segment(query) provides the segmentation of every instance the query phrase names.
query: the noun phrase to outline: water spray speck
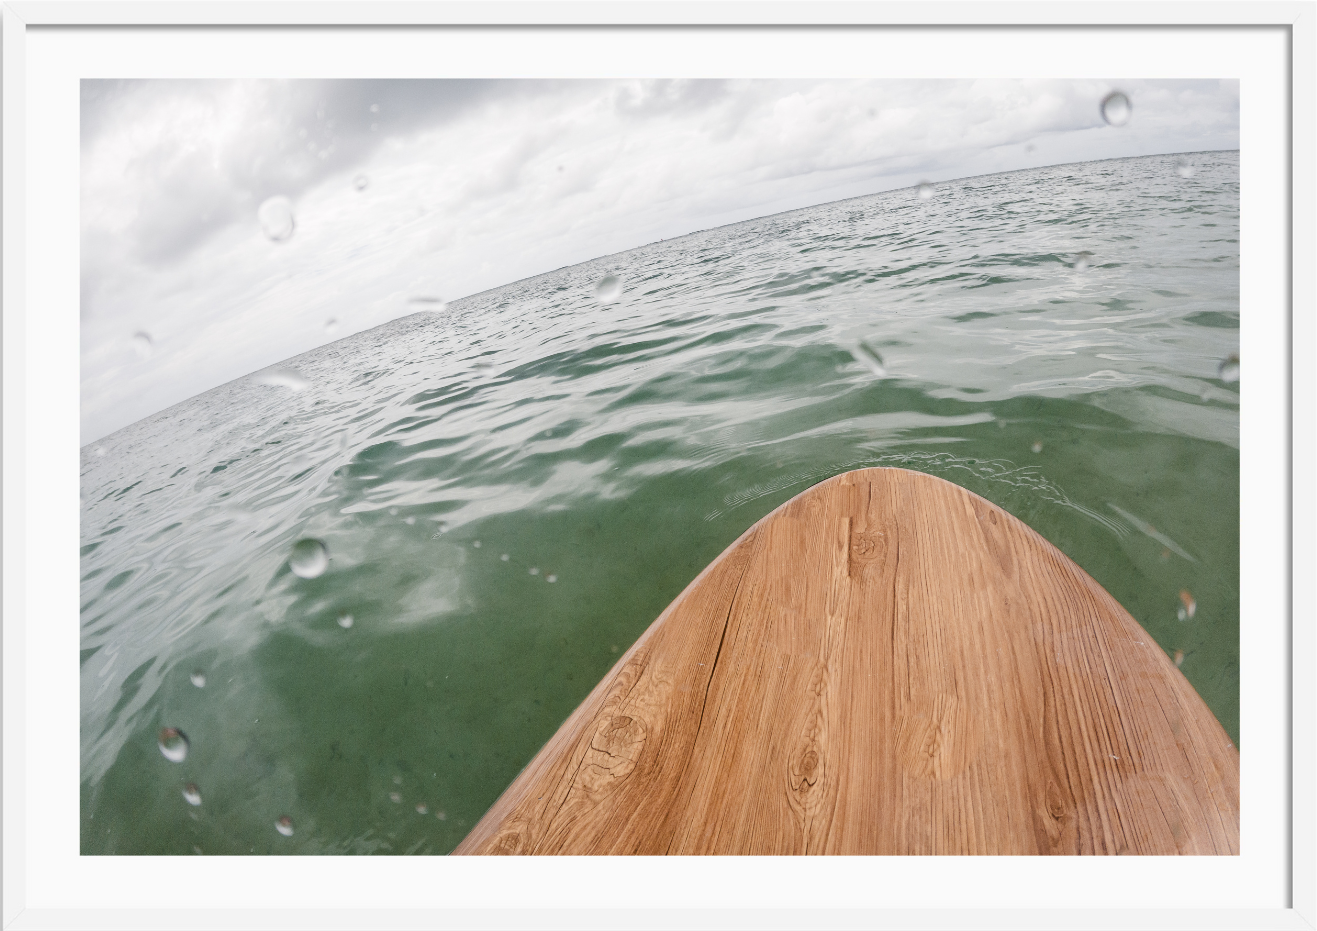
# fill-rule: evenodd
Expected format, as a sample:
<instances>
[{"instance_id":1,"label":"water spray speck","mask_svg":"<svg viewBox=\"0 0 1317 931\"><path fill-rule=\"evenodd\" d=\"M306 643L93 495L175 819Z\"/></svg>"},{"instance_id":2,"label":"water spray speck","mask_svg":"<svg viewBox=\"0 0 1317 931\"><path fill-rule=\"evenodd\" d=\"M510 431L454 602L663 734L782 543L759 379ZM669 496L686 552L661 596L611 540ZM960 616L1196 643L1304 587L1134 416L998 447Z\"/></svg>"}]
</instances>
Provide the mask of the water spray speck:
<instances>
[{"instance_id":1,"label":"water spray speck","mask_svg":"<svg viewBox=\"0 0 1317 931\"><path fill-rule=\"evenodd\" d=\"M288 562L291 571L298 576L305 579L311 579L320 576L328 568L329 556L326 546L320 541L310 538L299 540L293 547Z\"/></svg>"},{"instance_id":2,"label":"water spray speck","mask_svg":"<svg viewBox=\"0 0 1317 931\"><path fill-rule=\"evenodd\" d=\"M158 739L159 749L166 759L172 762L182 762L187 756L189 745L187 737L178 729L171 727L166 727L160 731Z\"/></svg>"},{"instance_id":3,"label":"water spray speck","mask_svg":"<svg viewBox=\"0 0 1317 931\"><path fill-rule=\"evenodd\" d=\"M262 231L267 238L275 242L283 242L291 237L295 228L295 224L291 201L287 197L277 196L268 199L262 203L258 209L258 218Z\"/></svg>"},{"instance_id":4,"label":"water spray speck","mask_svg":"<svg viewBox=\"0 0 1317 931\"><path fill-rule=\"evenodd\" d=\"M605 304L616 302L621 297L623 290L623 284L621 279L618 275L609 274L600 279L595 286L595 294L598 301Z\"/></svg>"},{"instance_id":5,"label":"water spray speck","mask_svg":"<svg viewBox=\"0 0 1317 931\"><path fill-rule=\"evenodd\" d=\"M1132 105L1128 97L1120 91L1113 91L1103 98L1100 105L1101 115L1108 124L1114 126L1124 126L1129 120L1132 113Z\"/></svg>"}]
</instances>

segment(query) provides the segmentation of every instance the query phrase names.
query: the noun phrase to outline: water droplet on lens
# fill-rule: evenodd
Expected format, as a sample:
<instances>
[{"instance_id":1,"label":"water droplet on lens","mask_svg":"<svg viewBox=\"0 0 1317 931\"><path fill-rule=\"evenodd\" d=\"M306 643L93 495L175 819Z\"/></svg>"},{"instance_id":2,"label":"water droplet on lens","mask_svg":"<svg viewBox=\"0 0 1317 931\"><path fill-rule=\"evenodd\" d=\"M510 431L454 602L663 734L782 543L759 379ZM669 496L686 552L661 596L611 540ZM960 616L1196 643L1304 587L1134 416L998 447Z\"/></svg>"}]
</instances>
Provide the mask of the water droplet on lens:
<instances>
[{"instance_id":1,"label":"water droplet on lens","mask_svg":"<svg viewBox=\"0 0 1317 931\"><path fill-rule=\"evenodd\" d=\"M338 328L338 321L332 318L327 321L326 320L325 329L328 335L334 335Z\"/></svg>"},{"instance_id":2,"label":"water droplet on lens","mask_svg":"<svg viewBox=\"0 0 1317 931\"><path fill-rule=\"evenodd\" d=\"M1177 617L1179 621L1183 622L1187 620L1187 616L1186 611L1183 607L1177 609Z\"/></svg>"},{"instance_id":3,"label":"water droplet on lens","mask_svg":"<svg viewBox=\"0 0 1317 931\"><path fill-rule=\"evenodd\" d=\"M921 181L916 187L917 196L922 200L928 200L933 196L934 190L932 183L925 181Z\"/></svg>"},{"instance_id":4,"label":"water droplet on lens","mask_svg":"<svg viewBox=\"0 0 1317 931\"><path fill-rule=\"evenodd\" d=\"M183 797L189 805L196 806L201 805L202 801L198 787L193 783L187 783L183 789L182 793Z\"/></svg>"},{"instance_id":5,"label":"water droplet on lens","mask_svg":"<svg viewBox=\"0 0 1317 931\"><path fill-rule=\"evenodd\" d=\"M442 810L437 810L435 815L438 820L446 820L446 813Z\"/></svg>"},{"instance_id":6,"label":"water droplet on lens","mask_svg":"<svg viewBox=\"0 0 1317 931\"><path fill-rule=\"evenodd\" d=\"M1238 381L1240 374L1240 365L1238 353L1231 353L1228 357L1221 362L1218 369L1218 374L1221 381L1231 383Z\"/></svg>"},{"instance_id":7,"label":"water droplet on lens","mask_svg":"<svg viewBox=\"0 0 1317 931\"><path fill-rule=\"evenodd\" d=\"M556 583L557 579L556 575L551 574L546 577L546 581L550 583Z\"/></svg>"},{"instance_id":8,"label":"water droplet on lens","mask_svg":"<svg viewBox=\"0 0 1317 931\"><path fill-rule=\"evenodd\" d=\"M133 347L138 356L143 359L148 358L152 353L154 346L150 335L143 331L139 331L133 335L132 340Z\"/></svg>"},{"instance_id":9,"label":"water droplet on lens","mask_svg":"<svg viewBox=\"0 0 1317 931\"><path fill-rule=\"evenodd\" d=\"M859 362L867 366L876 377L883 378L887 377L887 372L884 361L880 353L864 341L859 341L852 352L853 357Z\"/></svg>"},{"instance_id":10,"label":"water droplet on lens","mask_svg":"<svg viewBox=\"0 0 1317 931\"><path fill-rule=\"evenodd\" d=\"M397 803L401 803L401 794L395 791L390 793L389 797L392 802Z\"/></svg>"},{"instance_id":11,"label":"water droplet on lens","mask_svg":"<svg viewBox=\"0 0 1317 931\"><path fill-rule=\"evenodd\" d=\"M1178 176L1184 179L1189 179L1195 174L1195 168L1191 163L1184 159L1177 159L1175 166L1175 170Z\"/></svg>"},{"instance_id":12,"label":"water droplet on lens","mask_svg":"<svg viewBox=\"0 0 1317 931\"><path fill-rule=\"evenodd\" d=\"M353 183L354 186L357 191L363 191L368 187L369 181L368 177L364 174L359 174L354 178Z\"/></svg>"},{"instance_id":13,"label":"water droplet on lens","mask_svg":"<svg viewBox=\"0 0 1317 931\"><path fill-rule=\"evenodd\" d=\"M380 107L378 103L372 103L369 108L370 113L377 113L380 111Z\"/></svg>"},{"instance_id":14,"label":"water droplet on lens","mask_svg":"<svg viewBox=\"0 0 1317 931\"><path fill-rule=\"evenodd\" d=\"M338 618L337 622L340 627L344 629L348 629L352 627L354 622L353 616L349 614L344 614Z\"/></svg>"},{"instance_id":15,"label":"water droplet on lens","mask_svg":"<svg viewBox=\"0 0 1317 931\"><path fill-rule=\"evenodd\" d=\"M409 516L404 519L404 523L408 525L414 525L417 519L413 516Z\"/></svg>"},{"instance_id":16,"label":"water droplet on lens","mask_svg":"<svg viewBox=\"0 0 1317 931\"><path fill-rule=\"evenodd\" d=\"M539 574L539 569L536 567L532 567L528 570L530 575L534 576Z\"/></svg>"},{"instance_id":17,"label":"water droplet on lens","mask_svg":"<svg viewBox=\"0 0 1317 931\"><path fill-rule=\"evenodd\" d=\"M108 451L105 446L97 444L99 445L94 446L92 450L93 455L97 457L104 457Z\"/></svg>"},{"instance_id":18,"label":"water droplet on lens","mask_svg":"<svg viewBox=\"0 0 1317 931\"><path fill-rule=\"evenodd\" d=\"M1181 667L1184 660L1185 655L1183 650L1176 650L1174 657L1174 663L1177 668Z\"/></svg>"},{"instance_id":19,"label":"water droplet on lens","mask_svg":"<svg viewBox=\"0 0 1317 931\"><path fill-rule=\"evenodd\" d=\"M1132 105L1128 97L1120 91L1113 91L1103 98L1100 107L1101 113L1105 121L1111 126L1123 126L1129 121L1132 111Z\"/></svg>"},{"instance_id":20,"label":"water droplet on lens","mask_svg":"<svg viewBox=\"0 0 1317 931\"><path fill-rule=\"evenodd\" d=\"M500 555L500 560L505 562L509 561L510 555L505 553Z\"/></svg>"},{"instance_id":21,"label":"water droplet on lens","mask_svg":"<svg viewBox=\"0 0 1317 931\"><path fill-rule=\"evenodd\" d=\"M1041 452L1043 448L1043 445L1041 441L1035 441L1032 445L1031 450L1036 454Z\"/></svg>"},{"instance_id":22,"label":"water droplet on lens","mask_svg":"<svg viewBox=\"0 0 1317 931\"><path fill-rule=\"evenodd\" d=\"M287 240L293 234L295 225L291 201L282 195L266 199L258 209L258 218L262 231L271 241L280 242Z\"/></svg>"},{"instance_id":23,"label":"water droplet on lens","mask_svg":"<svg viewBox=\"0 0 1317 931\"><path fill-rule=\"evenodd\" d=\"M473 547L478 549L482 547L482 545L481 541L477 540L472 543Z\"/></svg>"},{"instance_id":24,"label":"water droplet on lens","mask_svg":"<svg viewBox=\"0 0 1317 931\"><path fill-rule=\"evenodd\" d=\"M391 516L397 516L399 509L395 506L388 508L388 514Z\"/></svg>"},{"instance_id":25,"label":"water droplet on lens","mask_svg":"<svg viewBox=\"0 0 1317 931\"><path fill-rule=\"evenodd\" d=\"M291 817L285 815L280 817L277 821L275 826L279 833L284 836L293 836L294 830Z\"/></svg>"},{"instance_id":26,"label":"water droplet on lens","mask_svg":"<svg viewBox=\"0 0 1317 931\"><path fill-rule=\"evenodd\" d=\"M1072 266L1076 271L1083 272L1088 268L1093 257L1093 253L1086 251L1082 251L1074 255L1072 262Z\"/></svg>"},{"instance_id":27,"label":"water droplet on lens","mask_svg":"<svg viewBox=\"0 0 1317 931\"><path fill-rule=\"evenodd\" d=\"M256 380L260 384L288 389L294 392L299 392L308 386L309 382L293 369L285 368L276 368L267 371L258 376Z\"/></svg>"},{"instance_id":28,"label":"water droplet on lens","mask_svg":"<svg viewBox=\"0 0 1317 931\"><path fill-rule=\"evenodd\" d=\"M177 729L172 727L166 727L159 732L158 745L164 757L172 762L182 762L186 757L190 745L185 735Z\"/></svg>"},{"instance_id":29,"label":"water droplet on lens","mask_svg":"<svg viewBox=\"0 0 1317 931\"><path fill-rule=\"evenodd\" d=\"M190 676L190 680L193 685L198 688L204 688L207 680L204 671L200 670L194 670Z\"/></svg>"},{"instance_id":30,"label":"water droplet on lens","mask_svg":"<svg viewBox=\"0 0 1317 931\"><path fill-rule=\"evenodd\" d=\"M401 785L403 780L401 776L395 775L392 780L395 785Z\"/></svg>"},{"instance_id":31,"label":"water droplet on lens","mask_svg":"<svg viewBox=\"0 0 1317 931\"><path fill-rule=\"evenodd\" d=\"M288 562L289 566L293 573L304 579L316 578L324 572L328 566L329 556L325 545L318 540L309 538L298 541L292 549Z\"/></svg>"},{"instance_id":32,"label":"water droplet on lens","mask_svg":"<svg viewBox=\"0 0 1317 931\"><path fill-rule=\"evenodd\" d=\"M1196 601L1187 589L1182 589L1178 595L1183 605L1183 610L1189 619L1193 618L1196 612Z\"/></svg>"},{"instance_id":33,"label":"water droplet on lens","mask_svg":"<svg viewBox=\"0 0 1317 931\"><path fill-rule=\"evenodd\" d=\"M621 278L613 274L609 274L600 279L597 283L595 289L596 298L601 303L607 304L617 301L622 295L623 286Z\"/></svg>"},{"instance_id":34,"label":"water droplet on lens","mask_svg":"<svg viewBox=\"0 0 1317 931\"><path fill-rule=\"evenodd\" d=\"M424 803L420 803L416 805L416 810L418 814L424 815L428 813L428 808Z\"/></svg>"}]
</instances>

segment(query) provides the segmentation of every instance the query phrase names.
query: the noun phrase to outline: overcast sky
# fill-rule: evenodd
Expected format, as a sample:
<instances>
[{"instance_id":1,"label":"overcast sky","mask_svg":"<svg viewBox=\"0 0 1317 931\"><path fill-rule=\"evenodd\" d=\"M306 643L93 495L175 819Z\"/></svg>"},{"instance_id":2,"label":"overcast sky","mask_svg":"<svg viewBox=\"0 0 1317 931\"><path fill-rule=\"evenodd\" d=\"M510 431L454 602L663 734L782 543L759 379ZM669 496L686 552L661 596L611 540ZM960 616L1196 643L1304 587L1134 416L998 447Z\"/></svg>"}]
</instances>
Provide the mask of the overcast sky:
<instances>
[{"instance_id":1,"label":"overcast sky","mask_svg":"<svg viewBox=\"0 0 1317 931\"><path fill-rule=\"evenodd\" d=\"M693 81L469 81L463 80L83 81L81 105L81 437L84 444L193 395L327 342L416 311L411 296L454 299L539 273L692 231L846 197L998 171L1123 156L1239 148L1238 81ZM289 198L295 220L292 236L276 242L263 233L257 208L276 195ZM1098 103L1116 86L1133 101L1132 117L1120 127L1105 124Z\"/></svg>"}]
</instances>

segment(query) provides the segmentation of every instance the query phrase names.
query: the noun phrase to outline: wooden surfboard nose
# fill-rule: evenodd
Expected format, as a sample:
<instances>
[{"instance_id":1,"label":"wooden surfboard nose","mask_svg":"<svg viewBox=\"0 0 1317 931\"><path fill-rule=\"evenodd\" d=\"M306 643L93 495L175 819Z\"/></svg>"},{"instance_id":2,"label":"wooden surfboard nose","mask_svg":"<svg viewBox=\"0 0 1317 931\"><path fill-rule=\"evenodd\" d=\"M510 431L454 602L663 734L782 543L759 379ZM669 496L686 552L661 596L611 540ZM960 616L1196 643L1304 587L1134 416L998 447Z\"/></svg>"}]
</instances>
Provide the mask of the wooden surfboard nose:
<instances>
[{"instance_id":1,"label":"wooden surfboard nose","mask_svg":"<svg viewBox=\"0 0 1317 931\"><path fill-rule=\"evenodd\" d=\"M839 475L800 494L758 522L706 568L658 618L559 729L457 848L456 854L1237 854L1239 850L1239 755L1227 734L1170 659L1124 609L1078 566L1022 522L981 497L936 477L900 469L865 469Z\"/></svg>"}]
</instances>

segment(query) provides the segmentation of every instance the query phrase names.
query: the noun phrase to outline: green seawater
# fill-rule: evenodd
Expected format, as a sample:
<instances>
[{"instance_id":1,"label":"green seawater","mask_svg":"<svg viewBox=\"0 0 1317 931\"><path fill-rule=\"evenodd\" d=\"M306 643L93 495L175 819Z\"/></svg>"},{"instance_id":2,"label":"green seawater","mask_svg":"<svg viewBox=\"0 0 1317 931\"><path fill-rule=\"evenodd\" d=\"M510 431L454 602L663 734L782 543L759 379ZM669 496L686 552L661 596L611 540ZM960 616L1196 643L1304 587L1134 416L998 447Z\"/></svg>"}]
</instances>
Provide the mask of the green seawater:
<instances>
[{"instance_id":1,"label":"green seawater","mask_svg":"<svg viewBox=\"0 0 1317 931\"><path fill-rule=\"evenodd\" d=\"M946 182L926 201L909 189L839 202L694 234L524 280L328 344L285 363L307 382L301 391L248 376L119 431L81 451L81 853L88 854L448 853L626 649L701 569L762 515L822 479L859 466L894 465L942 476L994 501L1051 540L1115 596L1170 655L1183 650L1183 672L1239 743L1239 382L1222 380L1219 364L1239 349L1239 153L1187 155L1195 173L1182 178L1175 155L1086 163ZM289 552L303 537L324 541L329 569L309 580L289 571ZM161 727L178 727L190 742L185 760L171 763L156 745ZM594 285L608 273L623 279L621 298L601 304ZM1197 611L1181 620L1181 589L1192 593ZM196 807L182 797L188 782L201 794Z\"/></svg>"}]
</instances>

